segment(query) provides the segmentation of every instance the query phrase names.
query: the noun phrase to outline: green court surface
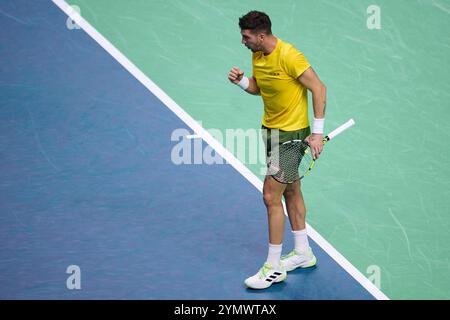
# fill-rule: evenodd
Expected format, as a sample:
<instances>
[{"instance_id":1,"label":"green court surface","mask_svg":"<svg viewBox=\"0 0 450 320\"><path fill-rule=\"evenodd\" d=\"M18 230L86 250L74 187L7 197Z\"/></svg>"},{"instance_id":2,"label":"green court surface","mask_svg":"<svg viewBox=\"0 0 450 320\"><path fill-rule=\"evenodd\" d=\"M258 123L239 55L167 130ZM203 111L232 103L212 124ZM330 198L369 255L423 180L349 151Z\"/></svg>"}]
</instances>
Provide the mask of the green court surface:
<instances>
[{"instance_id":1,"label":"green court surface","mask_svg":"<svg viewBox=\"0 0 450 320\"><path fill-rule=\"evenodd\" d=\"M356 126L328 145L312 174L304 180L303 188L307 205L309 224L313 227L366 276L371 277L371 270L379 268L381 290L392 299L450 299L450 216L450 155L448 125L450 121L450 33L450 2L441 0L345 1L226 1L84 0L68 2L81 8L81 14L139 68L206 129L215 128L222 130L259 128L262 111L262 98L248 95L228 82L227 73L232 66L238 66L251 74L251 54L240 42L238 18L251 9L265 11L271 17L275 36L293 44L304 53L328 89L326 131L331 130L350 118L355 118ZM371 5L379 5L381 16L381 29L369 30L366 23L369 16L366 9ZM262 179L260 164L244 163ZM70 32L84 32L75 29Z\"/></svg>"}]
</instances>

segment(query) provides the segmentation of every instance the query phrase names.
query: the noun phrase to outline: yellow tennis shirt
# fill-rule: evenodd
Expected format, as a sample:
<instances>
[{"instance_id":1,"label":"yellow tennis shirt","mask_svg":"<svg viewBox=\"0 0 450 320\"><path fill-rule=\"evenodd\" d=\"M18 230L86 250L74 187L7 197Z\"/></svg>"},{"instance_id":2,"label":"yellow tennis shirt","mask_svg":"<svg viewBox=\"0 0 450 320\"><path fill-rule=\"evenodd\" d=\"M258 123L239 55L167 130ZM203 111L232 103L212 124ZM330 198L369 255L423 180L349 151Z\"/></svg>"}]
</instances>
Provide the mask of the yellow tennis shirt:
<instances>
[{"instance_id":1,"label":"yellow tennis shirt","mask_svg":"<svg viewBox=\"0 0 450 320\"><path fill-rule=\"evenodd\" d=\"M269 128L275 128L286 131L292 131L308 127L309 126L308 113L308 102L307 89L296 79L311 66L302 53L297 50L294 46L277 38L276 48L269 55L265 55L261 50L252 54L253 76L256 80L258 86L264 103L264 113L262 121L263 125Z\"/></svg>"}]
</instances>

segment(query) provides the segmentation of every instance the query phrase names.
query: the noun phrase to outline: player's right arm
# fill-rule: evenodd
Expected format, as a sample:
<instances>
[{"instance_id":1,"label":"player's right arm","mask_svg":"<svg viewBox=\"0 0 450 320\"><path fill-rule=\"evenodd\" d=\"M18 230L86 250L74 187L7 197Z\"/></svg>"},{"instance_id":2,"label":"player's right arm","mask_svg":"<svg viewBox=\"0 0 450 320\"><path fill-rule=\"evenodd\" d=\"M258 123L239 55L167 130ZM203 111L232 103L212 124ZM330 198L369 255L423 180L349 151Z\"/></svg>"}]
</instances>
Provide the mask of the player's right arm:
<instances>
[{"instance_id":1,"label":"player's right arm","mask_svg":"<svg viewBox=\"0 0 450 320\"><path fill-rule=\"evenodd\" d=\"M228 74L228 77L229 81L237 85L241 84L241 80L245 80L244 77L244 72L238 68L237 67L233 67ZM255 95L260 95L260 90L255 79L252 77L247 78L248 80L248 86L245 90L247 93Z\"/></svg>"}]
</instances>

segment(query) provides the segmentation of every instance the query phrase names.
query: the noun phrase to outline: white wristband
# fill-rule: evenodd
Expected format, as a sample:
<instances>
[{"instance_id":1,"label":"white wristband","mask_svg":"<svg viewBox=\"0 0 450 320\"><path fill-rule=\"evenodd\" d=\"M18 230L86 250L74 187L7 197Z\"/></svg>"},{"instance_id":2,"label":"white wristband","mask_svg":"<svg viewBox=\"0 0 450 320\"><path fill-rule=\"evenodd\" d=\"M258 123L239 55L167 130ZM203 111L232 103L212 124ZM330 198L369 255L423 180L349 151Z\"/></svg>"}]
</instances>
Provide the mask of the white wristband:
<instances>
[{"instance_id":1,"label":"white wristband","mask_svg":"<svg viewBox=\"0 0 450 320\"><path fill-rule=\"evenodd\" d=\"M312 133L321 134L323 134L324 130L324 118L320 119L318 119L314 118L314 123Z\"/></svg>"},{"instance_id":2,"label":"white wristband","mask_svg":"<svg viewBox=\"0 0 450 320\"><path fill-rule=\"evenodd\" d=\"M249 86L249 81L248 77L243 76L239 83L236 84L244 90L246 90Z\"/></svg>"}]
</instances>

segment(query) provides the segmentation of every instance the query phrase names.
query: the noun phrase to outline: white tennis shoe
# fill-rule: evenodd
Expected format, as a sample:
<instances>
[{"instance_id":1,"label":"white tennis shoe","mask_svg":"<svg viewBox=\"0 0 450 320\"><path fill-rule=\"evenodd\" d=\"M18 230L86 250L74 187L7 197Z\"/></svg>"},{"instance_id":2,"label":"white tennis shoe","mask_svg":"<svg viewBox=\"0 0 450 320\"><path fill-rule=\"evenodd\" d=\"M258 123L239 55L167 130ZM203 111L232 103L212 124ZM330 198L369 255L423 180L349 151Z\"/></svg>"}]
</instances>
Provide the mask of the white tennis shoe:
<instances>
[{"instance_id":1,"label":"white tennis shoe","mask_svg":"<svg viewBox=\"0 0 450 320\"><path fill-rule=\"evenodd\" d=\"M293 250L288 254L281 257L281 263L284 268L288 272L300 267L301 268L308 268L313 266L317 264L317 260L312 251L310 247L306 253L299 254L295 249Z\"/></svg>"},{"instance_id":2,"label":"white tennis shoe","mask_svg":"<svg viewBox=\"0 0 450 320\"><path fill-rule=\"evenodd\" d=\"M245 280L245 285L250 288L255 289L264 289L270 287L274 283L281 282L286 279L287 275L286 270L282 267L281 262L277 268L272 267L269 263L265 263L263 267L254 276L250 277Z\"/></svg>"}]
</instances>

